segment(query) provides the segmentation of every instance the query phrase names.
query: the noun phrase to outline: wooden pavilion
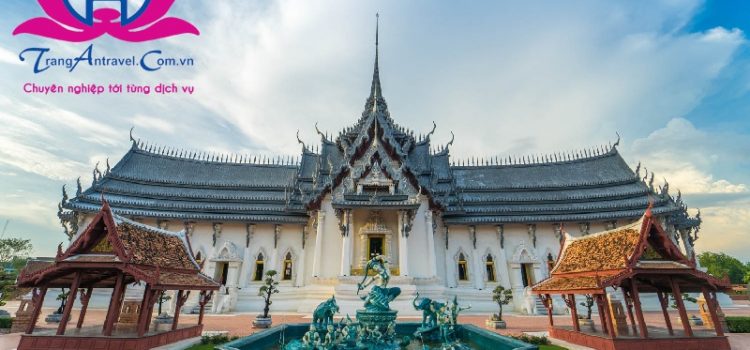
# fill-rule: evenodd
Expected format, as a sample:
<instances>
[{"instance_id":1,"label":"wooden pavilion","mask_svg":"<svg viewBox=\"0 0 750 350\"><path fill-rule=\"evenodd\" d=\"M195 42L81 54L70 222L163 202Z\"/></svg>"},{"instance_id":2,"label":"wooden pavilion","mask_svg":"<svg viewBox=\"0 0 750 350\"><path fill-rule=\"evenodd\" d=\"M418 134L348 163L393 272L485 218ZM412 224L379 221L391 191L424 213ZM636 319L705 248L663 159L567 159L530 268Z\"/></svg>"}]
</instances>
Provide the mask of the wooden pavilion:
<instances>
[{"instance_id":1,"label":"wooden pavilion","mask_svg":"<svg viewBox=\"0 0 750 350\"><path fill-rule=\"evenodd\" d=\"M557 260L549 278L533 286L532 292L538 295L548 310L551 337L598 349L634 349L657 348L661 350L709 348L716 350L731 349L717 316L718 304L715 293L727 291L729 287L725 282L696 269L696 263L684 255L663 230L649 208L641 219L633 224L607 231L578 238L572 238L566 234ZM674 297L683 330L674 330L667 310L670 296L682 296L682 293L702 293L706 300L714 327L714 332L694 331L691 327L682 297ZM599 310L601 332L581 328L576 309L576 295L592 295ZM666 329L649 328L645 321L640 300L642 293L656 293L660 302ZM615 324L607 288L621 289L624 294L629 323L632 327L632 335L628 334L627 320L623 320L625 324L625 332L620 332L622 325ZM571 312L573 327L555 327L552 316L552 295L561 295Z\"/></svg>"},{"instance_id":2,"label":"wooden pavilion","mask_svg":"<svg viewBox=\"0 0 750 350\"><path fill-rule=\"evenodd\" d=\"M150 348L201 335L204 306L219 287L218 283L200 272L200 267L194 258L189 240L184 233L174 233L138 223L113 214L107 202L103 201L103 207L85 230L75 238L64 252L60 246L54 262L31 263L18 275L18 287L33 288L31 313L28 325L17 350L66 349L71 348L92 349L97 348L137 350ZM61 321L56 331L34 330L49 288L70 288ZM166 331L149 331L154 305L160 295L167 291L177 291L175 313L171 327ZM136 326L116 326L122 307L127 286L134 283L146 283ZM83 327L89 299L94 288L112 289L110 303L103 326ZM200 313L197 325L179 325L180 309L188 299L190 291L200 291L199 301ZM76 297L80 293L81 307L75 330L66 332Z\"/></svg>"}]
</instances>

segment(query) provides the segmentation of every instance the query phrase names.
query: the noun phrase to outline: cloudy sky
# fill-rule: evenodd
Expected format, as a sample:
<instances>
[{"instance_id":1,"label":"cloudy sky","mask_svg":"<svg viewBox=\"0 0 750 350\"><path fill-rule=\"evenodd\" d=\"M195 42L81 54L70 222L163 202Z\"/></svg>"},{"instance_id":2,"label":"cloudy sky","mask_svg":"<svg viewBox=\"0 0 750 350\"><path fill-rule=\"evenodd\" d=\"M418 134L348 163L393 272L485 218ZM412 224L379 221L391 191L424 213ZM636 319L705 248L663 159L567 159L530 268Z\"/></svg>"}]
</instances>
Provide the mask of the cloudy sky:
<instances>
[{"instance_id":1,"label":"cloudy sky","mask_svg":"<svg viewBox=\"0 0 750 350\"><path fill-rule=\"evenodd\" d=\"M697 250L724 251L750 261L750 53L746 31L750 30L750 5L738 3L670 0L606 2L598 1L539 2L331 1L177 1L169 14L192 21L201 31L201 36L185 35L154 42L131 44L104 37L94 41L95 55L130 56L160 48L166 55L195 58L195 67L169 67L150 74L133 68L80 67L72 73L56 68L35 76L30 62L20 62L17 54L28 47L48 47L56 56L79 56L89 43L66 44L27 35L11 36L13 29L24 20L44 14L34 1L12 0L5 4L0 30L0 226L9 220L6 236L32 237L37 255L51 255L64 236L55 214L64 183L74 193L76 177L89 185L94 165L107 159L114 165L130 146L128 131L134 125L136 137L150 142L187 149L248 154L298 155L295 130L310 144L317 139L313 124L333 132L356 121L369 91L374 49L374 14L380 11L381 77L392 116L404 126L426 133L437 122L436 142L448 142L452 130L456 135L453 157L525 155L581 149L612 142L621 134L621 152L633 168L639 161L663 183L665 177L673 191L680 189L692 211L700 208L704 220ZM122 83L141 84L172 83L196 85L195 95L97 96L52 96L25 94L21 86L29 81L38 84ZM143 1L130 1L133 8Z\"/></svg>"}]
</instances>

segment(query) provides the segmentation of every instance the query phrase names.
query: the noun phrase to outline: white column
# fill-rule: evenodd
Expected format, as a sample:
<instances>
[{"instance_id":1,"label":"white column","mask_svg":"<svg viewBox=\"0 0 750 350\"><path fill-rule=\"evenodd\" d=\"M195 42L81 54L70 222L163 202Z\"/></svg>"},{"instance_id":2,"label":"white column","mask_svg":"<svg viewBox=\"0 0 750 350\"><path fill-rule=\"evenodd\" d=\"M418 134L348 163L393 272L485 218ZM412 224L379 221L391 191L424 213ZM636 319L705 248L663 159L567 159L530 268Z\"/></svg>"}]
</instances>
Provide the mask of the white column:
<instances>
[{"instance_id":1,"label":"white column","mask_svg":"<svg viewBox=\"0 0 750 350\"><path fill-rule=\"evenodd\" d=\"M454 259L449 253L448 245L446 246L445 259L444 258L445 264L446 286L449 287L454 287L458 284L456 282L457 280L457 273ZM449 227L444 225L445 235L445 239L449 241Z\"/></svg>"},{"instance_id":2,"label":"white column","mask_svg":"<svg viewBox=\"0 0 750 350\"><path fill-rule=\"evenodd\" d=\"M304 278L305 270L306 262L305 264L306 248L305 250L306 244L305 242L307 233L307 226L303 224L302 229L302 238L303 242L301 252L296 262L293 267L296 271L296 276L295 287L302 287L304 284Z\"/></svg>"},{"instance_id":3,"label":"white column","mask_svg":"<svg viewBox=\"0 0 750 350\"><path fill-rule=\"evenodd\" d=\"M344 235L342 239L342 252L341 259L340 276L349 276L351 273L351 261L353 245L352 239L351 226L351 210L345 210L342 219L345 222L341 223L345 226Z\"/></svg>"},{"instance_id":4,"label":"white column","mask_svg":"<svg viewBox=\"0 0 750 350\"><path fill-rule=\"evenodd\" d=\"M408 239L406 236L406 232L404 231L406 222L404 221L408 220L407 215L405 211L399 211L398 221L399 225L399 268L401 276L409 276L408 255Z\"/></svg>"},{"instance_id":5,"label":"white column","mask_svg":"<svg viewBox=\"0 0 750 350\"><path fill-rule=\"evenodd\" d=\"M279 267L278 262L278 240L280 239L281 229L281 225L277 223L274 227L273 236L274 234L274 245L271 256L270 264L269 268L273 270L277 271L277 273L281 273L278 268Z\"/></svg>"},{"instance_id":6,"label":"white column","mask_svg":"<svg viewBox=\"0 0 750 350\"><path fill-rule=\"evenodd\" d=\"M427 247L428 251L429 267L430 277L434 277L437 275L436 264L436 254L434 240L434 232L433 219L434 221L433 213L430 209L425 212L425 218L427 230Z\"/></svg>"},{"instance_id":7,"label":"white column","mask_svg":"<svg viewBox=\"0 0 750 350\"><path fill-rule=\"evenodd\" d=\"M322 246L324 227L325 216L325 212L319 210L317 214L316 233L313 261L313 277L319 277L321 272L322 258Z\"/></svg>"},{"instance_id":8,"label":"white column","mask_svg":"<svg viewBox=\"0 0 750 350\"><path fill-rule=\"evenodd\" d=\"M476 289L482 289L484 280L483 275L483 269L484 267L480 265L481 259L479 251L478 252L476 242L477 238L476 227L475 225L468 226L470 240L472 240L473 249L472 253L472 257L469 257L470 261L466 262L471 266L469 273L472 283Z\"/></svg>"}]
</instances>

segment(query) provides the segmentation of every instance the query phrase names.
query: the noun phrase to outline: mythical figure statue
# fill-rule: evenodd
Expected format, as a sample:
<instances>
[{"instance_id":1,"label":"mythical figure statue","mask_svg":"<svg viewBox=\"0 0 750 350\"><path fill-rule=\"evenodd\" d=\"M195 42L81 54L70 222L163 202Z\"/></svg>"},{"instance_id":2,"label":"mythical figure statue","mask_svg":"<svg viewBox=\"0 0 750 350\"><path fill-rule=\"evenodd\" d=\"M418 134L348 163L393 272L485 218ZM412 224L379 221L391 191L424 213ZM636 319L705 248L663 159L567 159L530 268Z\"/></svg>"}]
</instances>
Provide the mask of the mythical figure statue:
<instances>
[{"instance_id":1,"label":"mythical figure statue","mask_svg":"<svg viewBox=\"0 0 750 350\"><path fill-rule=\"evenodd\" d=\"M384 255L378 255L369 260L366 266L362 282L358 284L357 294L375 282L376 284L366 296L359 296L364 302L365 309L372 311L386 311L390 310L389 303L397 297L401 292L400 288L396 287L390 288L387 287L390 277L388 262ZM375 272L375 276L369 276L370 269Z\"/></svg>"},{"instance_id":2,"label":"mythical figure statue","mask_svg":"<svg viewBox=\"0 0 750 350\"><path fill-rule=\"evenodd\" d=\"M421 329L427 329L432 328L437 326L437 314L435 310L442 308L445 304L433 300L429 298L423 298L417 304L417 300L419 297L419 293L416 293L415 297L412 302L415 309L422 311L422 318Z\"/></svg>"},{"instance_id":3,"label":"mythical figure statue","mask_svg":"<svg viewBox=\"0 0 750 350\"><path fill-rule=\"evenodd\" d=\"M320 337L318 333L314 324L311 324L309 330L303 335L302 342L305 346L311 349L320 346Z\"/></svg>"},{"instance_id":4,"label":"mythical figure statue","mask_svg":"<svg viewBox=\"0 0 750 350\"><path fill-rule=\"evenodd\" d=\"M323 302L317 306L313 313L313 324L318 325L328 325L333 324L333 318L335 314L339 312L339 308L337 304L334 296L331 298Z\"/></svg>"}]
</instances>

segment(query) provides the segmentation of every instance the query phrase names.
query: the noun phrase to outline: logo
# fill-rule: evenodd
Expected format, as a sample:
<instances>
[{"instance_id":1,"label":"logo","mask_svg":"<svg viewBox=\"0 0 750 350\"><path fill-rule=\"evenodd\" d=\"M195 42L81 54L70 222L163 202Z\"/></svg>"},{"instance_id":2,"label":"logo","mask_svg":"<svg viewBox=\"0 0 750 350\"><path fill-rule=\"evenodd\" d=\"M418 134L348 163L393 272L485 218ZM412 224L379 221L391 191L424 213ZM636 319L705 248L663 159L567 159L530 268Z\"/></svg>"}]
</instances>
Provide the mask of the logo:
<instances>
[{"instance_id":1,"label":"logo","mask_svg":"<svg viewBox=\"0 0 750 350\"><path fill-rule=\"evenodd\" d=\"M92 40L106 34L123 41L132 42L145 42L183 34L189 34L200 35L199 30L192 24L182 19L173 17L165 17L175 0L144 0L143 4L136 12L131 15L128 10L128 0L85 0L85 14L78 13L68 0L38 0L39 4L49 18L43 17L32 18L15 28L13 35L28 34L59 40L71 42L83 42ZM113 8L104 8L94 9L95 2L120 2L120 11Z\"/></svg>"}]
</instances>

